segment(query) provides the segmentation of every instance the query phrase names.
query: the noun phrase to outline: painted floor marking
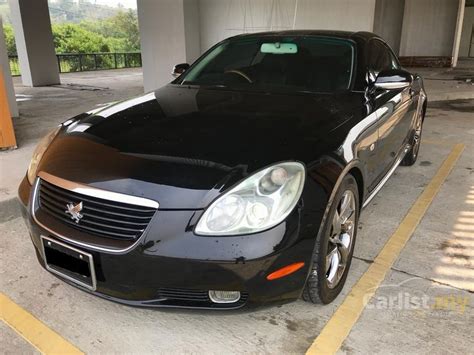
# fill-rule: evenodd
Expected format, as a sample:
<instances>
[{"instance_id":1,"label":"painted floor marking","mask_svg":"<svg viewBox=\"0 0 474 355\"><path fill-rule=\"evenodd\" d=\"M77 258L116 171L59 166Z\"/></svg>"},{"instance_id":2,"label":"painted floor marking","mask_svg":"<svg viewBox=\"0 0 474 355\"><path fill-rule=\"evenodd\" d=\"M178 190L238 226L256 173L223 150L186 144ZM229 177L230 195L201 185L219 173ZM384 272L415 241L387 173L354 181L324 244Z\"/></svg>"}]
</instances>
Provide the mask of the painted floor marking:
<instances>
[{"instance_id":1,"label":"painted floor marking","mask_svg":"<svg viewBox=\"0 0 474 355\"><path fill-rule=\"evenodd\" d=\"M4 294L0 292L0 319L19 334L39 351L44 354L84 354L80 350L47 326L31 314L15 303Z\"/></svg>"},{"instance_id":2,"label":"painted floor marking","mask_svg":"<svg viewBox=\"0 0 474 355\"><path fill-rule=\"evenodd\" d=\"M458 144L455 141L442 139L434 139L424 138L423 140L423 144L438 145L444 146L448 146L452 149L453 145Z\"/></svg>"},{"instance_id":3,"label":"painted floor marking","mask_svg":"<svg viewBox=\"0 0 474 355\"><path fill-rule=\"evenodd\" d=\"M412 206L402 221L368 269L357 282L345 299L324 327L307 351L307 355L320 354L333 354L337 352L359 318L367 303L372 297L406 244L415 230L459 158L465 148L464 144L456 144L433 178Z\"/></svg>"}]
</instances>

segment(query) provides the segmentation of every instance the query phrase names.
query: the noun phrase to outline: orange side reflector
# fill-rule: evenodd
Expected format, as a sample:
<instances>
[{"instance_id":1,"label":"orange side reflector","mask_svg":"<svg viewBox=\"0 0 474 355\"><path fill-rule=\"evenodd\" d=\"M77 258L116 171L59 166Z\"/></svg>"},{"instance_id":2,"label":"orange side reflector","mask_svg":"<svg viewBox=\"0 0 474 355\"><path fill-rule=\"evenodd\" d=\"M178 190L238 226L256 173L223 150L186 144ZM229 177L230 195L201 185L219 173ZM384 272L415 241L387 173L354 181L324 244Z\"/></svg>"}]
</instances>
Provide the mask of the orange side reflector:
<instances>
[{"instance_id":1,"label":"orange side reflector","mask_svg":"<svg viewBox=\"0 0 474 355\"><path fill-rule=\"evenodd\" d=\"M272 273L267 276L267 280L274 280L291 274L302 268L305 264L304 262L298 262L286 266Z\"/></svg>"}]
</instances>

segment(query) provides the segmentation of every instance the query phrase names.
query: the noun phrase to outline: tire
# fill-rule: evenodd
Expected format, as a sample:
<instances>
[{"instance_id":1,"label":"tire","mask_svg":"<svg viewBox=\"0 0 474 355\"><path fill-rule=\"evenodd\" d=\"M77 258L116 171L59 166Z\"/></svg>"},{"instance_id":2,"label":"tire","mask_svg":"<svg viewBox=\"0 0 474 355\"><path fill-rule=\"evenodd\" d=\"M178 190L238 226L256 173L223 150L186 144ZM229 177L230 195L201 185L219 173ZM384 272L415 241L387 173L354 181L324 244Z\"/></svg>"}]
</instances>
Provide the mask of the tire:
<instances>
[{"instance_id":1,"label":"tire","mask_svg":"<svg viewBox=\"0 0 474 355\"><path fill-rule=\"evenodd\" d=\"M415 124L415 129L412 135L410 142L411 147L399 165L406 166L410 166L414 165L418 157L421 141L422 132L424 116L425 111L423 108L422 113L418 115L417 120Z\"/></svg>"},{"instance_id":2,"label":"tire","mask_svg":"<svg viewBox=\"0 0 474 355\"><path fill-rule=\"evenodd\" d=\"M351 263L358 227L359 211L360 209L358 187L355 178L350 174L345 176L341 184L336 193L320 235L317 238L312 260L313 264L303 292L302 296L305 301L317 304L327 304L333 301L339 294L344 286ZM336 214L342 211L343 203L348 195L353 199L353 204L351 203L352 212L344 224L344 228L340 228L341 232L338 239L341 244L334 244L334 235L337 235L337 226L342 219L337 219ZM338 258L342 260L345 255L345 265L342 271L337 267L334 267L334 260ZM332 273L335 270L341 271L337 281L330 282ZM349 234L350 229L352 233L349 246L345 248L347 240L342 233ZM340 254L337 258L335 254ZM343 212L340 216L344 217ZM333 252L336 247L336 253ZM333 255L330 258L328 254Z\"/></svg>"}]
</instances>

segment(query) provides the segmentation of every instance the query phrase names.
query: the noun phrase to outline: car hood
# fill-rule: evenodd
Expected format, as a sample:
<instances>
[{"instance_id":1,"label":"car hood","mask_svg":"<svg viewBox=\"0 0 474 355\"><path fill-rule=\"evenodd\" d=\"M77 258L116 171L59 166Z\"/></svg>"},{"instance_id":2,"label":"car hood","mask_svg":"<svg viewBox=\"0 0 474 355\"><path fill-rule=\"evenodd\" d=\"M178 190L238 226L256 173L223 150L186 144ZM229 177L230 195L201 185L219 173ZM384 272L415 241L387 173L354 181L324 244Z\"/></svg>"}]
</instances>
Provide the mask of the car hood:
<instances>
[{"instance_id":1,"label":"car hood","mask_svg":"<svg viewBox=\"0 0 474 355\"><path fill-rule=\"evenodd\" d=\"M293 94L232 91L223 89L180 86L170 84L156 91L85 114L65 126L48 149L40 165L40 170L73 181L112 191L150 198L159 202L161 209L197 209L206 207L219 193L246 176L268 165L284 160L297 160L307 164L339 147L347 132L347 122L363 114L364 98L361 93L329 94Z\"/></svg>"}]
</instances>

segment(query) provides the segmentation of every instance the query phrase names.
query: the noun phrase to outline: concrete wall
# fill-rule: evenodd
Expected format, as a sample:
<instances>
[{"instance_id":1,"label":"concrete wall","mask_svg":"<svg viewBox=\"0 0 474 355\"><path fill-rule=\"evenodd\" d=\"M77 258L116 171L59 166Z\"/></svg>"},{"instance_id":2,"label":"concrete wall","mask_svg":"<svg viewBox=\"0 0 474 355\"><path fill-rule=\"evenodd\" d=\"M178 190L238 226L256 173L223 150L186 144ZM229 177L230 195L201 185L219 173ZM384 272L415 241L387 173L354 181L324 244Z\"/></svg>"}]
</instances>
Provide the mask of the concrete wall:
<instances>
[{"instance_id":1,"label":"concrete wall","mask_svg":"<svg viewBox=\"0 0 474 355\"><path fill-rule=\"evenodd\" d=\"M197 0L184 0L183 7L183 12L185 27L185 37L186 41L185 45L186 55L186 61L184 62L190 63L194 62L201 54L200 29L200 25L199 6Z\"/></svg>"},{"instance_id":2,"label":"concrete wall","mask_svg":"<svg viewBox=\"0 0 474 355\"><path fill-rule=\"evenodd\" d=\"M459 2L456 0L406 0L404 14L400 48L400 56L439 56L452 57L453 45L456 26L458 7Z\"/></svg>"},{"instance_id":3,"label":"concrete wall","mask_svg":"<svg viewBox=\"0 0 474 355\"><path fill-rule=\"evenodd\" d=\"M214 44L227 37L245 32L255 32L271 30L292 29L294 18L296 0L199 0L199 7L201 42L201 50L205 51ZM375 0L298 0L296 22L296 29L327 29L357 31L373 31Z\"/></svg>"},{"instance_id":4,"label":"concrete wall","mask_svg":"<svg viewBox=\"0 0 474 355\"><path fill-rule=\"evenodd\" d=\"M17 104L13 85L8 58L6 45L4 37L2 20L0 16L0 70L2 70L8 101L11 117L18 117L19 113Z\"/></svg>"},{"instance_id":5,"label":"concrete wall","mask_svg":"<svg viewBox=\"0 0 474 355\"><path fill-rule=\"evenodd\" d=\"M199 26L199 21L197 0L162 0L158 1L146 0L137 0L137 9L140 31L140 38L142 53L142 61L144 73L144 85L145 91L153 90L164 85L173 79L171 75L172 69L175 64L194 61L200 55Z\"/></svg>"},{"instance_id":6,"label":"concrete wall","mask_svg":"<svg viewBox=\"0 0 474 355\"><path fill-rule=\"evenodd\" d=\"M218 42L228 37L242 33L274 30L305 29L325 29L355 31L374 31L382 36L400 56L452 57L459 2L455 0L138 0L138 12L144 73L144 86L146 92L172 81L171 70L175 64L183 62L191 63L202 53Z\"/></svg>"},{"instance_id":7,"label":"concrete wall","mask_svg":"<svg viewBox=\"0 0 474 355\"><path fill-rule=\"evenodd\" d=\"M471 38L472 29L474 25L474 7L466 7L464 13L464 18L462 30L460 46L459 53L459 57L469 57L469 49ZM471 50L471 54L474 58L474 43Z\"/></svg>"},{"instance_id":8,"label":"concrete wall","mask_svg":"<svg viewBox=\"0 0 474 355\"><path fill-rule=\"evenodd\" d=\"M405 0L377 0L376 3L374 19L374 32L384 38L392 48L397 55L400 49L400 44L405 4Z\"/></svg>"}]
</instances>

